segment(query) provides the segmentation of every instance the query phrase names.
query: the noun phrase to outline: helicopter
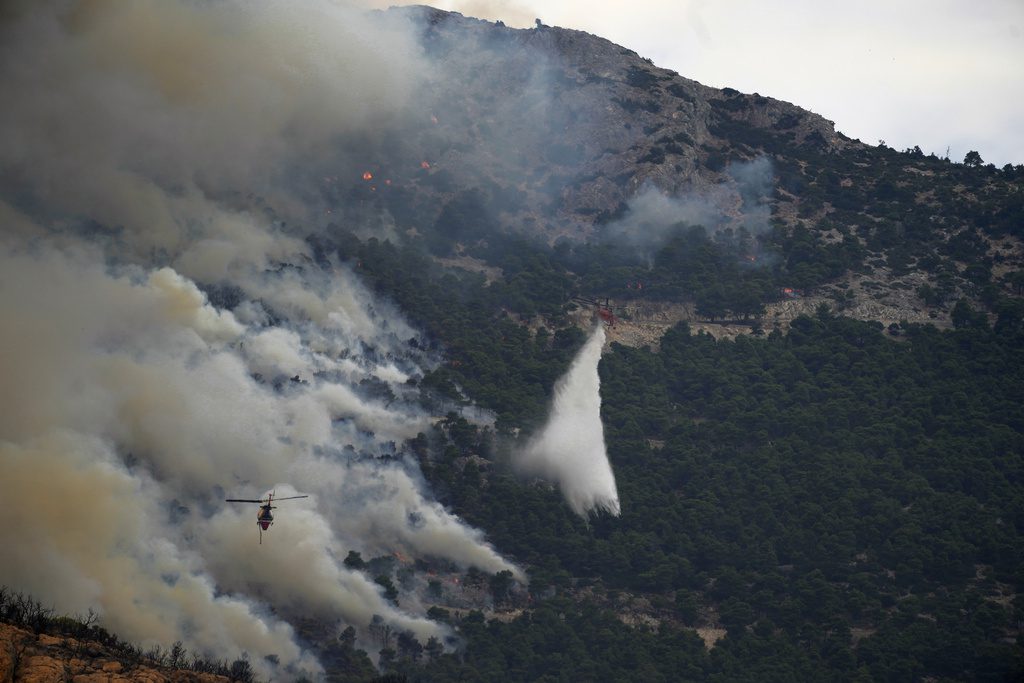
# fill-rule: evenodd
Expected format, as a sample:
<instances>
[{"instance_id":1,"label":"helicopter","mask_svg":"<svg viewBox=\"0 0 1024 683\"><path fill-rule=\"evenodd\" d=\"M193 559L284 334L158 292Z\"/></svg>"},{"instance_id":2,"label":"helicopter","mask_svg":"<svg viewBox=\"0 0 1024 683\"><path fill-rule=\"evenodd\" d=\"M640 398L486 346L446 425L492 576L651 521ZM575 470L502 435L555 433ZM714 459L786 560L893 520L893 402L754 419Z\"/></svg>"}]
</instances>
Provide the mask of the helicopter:
<instances>
[{"instance_id":1,"label":"helicopter","mask_svg":"<svg viewBox=\"0 0 1024 683\"><path fill-rule=\"evenodd\" d=\"M299 495L274 499L275 491L271 491L266 499L225 499L225 502L257 503L261 506L257 516L257 524L259 531L260 544L262 544L262 532L269 529L273 522L273 515L271 511L276 508L271 503L278 501L302 498L308 498L308 495Z\"/></svg>"},{"instance_id":2,"label":"helicopter","mask_svg":"<svg viewBox=\"0 0 1024 683\"><path fill-rule=\"evenodd\" d=\"M603 303L598 297L598 299L581 296L575 296L571 299L576 303L588 306L593 306L598 317L609 326L614 328L616 325L616 318L611 307L609 298L605 297Z\"/></svg>"}]
</instances>

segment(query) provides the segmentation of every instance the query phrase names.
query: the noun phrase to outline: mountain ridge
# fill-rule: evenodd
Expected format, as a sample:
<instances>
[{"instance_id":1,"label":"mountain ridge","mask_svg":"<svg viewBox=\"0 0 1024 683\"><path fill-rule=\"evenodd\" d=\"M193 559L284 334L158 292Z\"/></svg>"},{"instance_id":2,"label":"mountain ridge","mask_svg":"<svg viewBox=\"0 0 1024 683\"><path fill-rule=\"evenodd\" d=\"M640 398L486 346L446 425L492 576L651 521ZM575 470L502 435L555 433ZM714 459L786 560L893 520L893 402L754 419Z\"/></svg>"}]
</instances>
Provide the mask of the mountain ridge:
<instances>
[{"instance_id":1,"label":"mountain ridge","mask_svg":"<svg viewBox=\"0 0 1024 683\"><path fill-rule=\"evenodd\" d=\"M795 267L789 244L800 240L822 255L834 246L859 251L825 278L790 277L783 285L807 291L830 281L823 294L837 310L887 309L883 322L936 320L949 325L952 304L961 297L997 316L992 301L1016 291L1004 278L1024 267L1020 225L1023 167L969 167L911 150L901 152L852 140L836 130L833 122L788 102L727 88L715 89L659 67L630 50L585 32L540 25L532 29L518 29L419 6L388 11L422 20L424 49L441 65L426 86L421 119L434 121L406 131L426 167L409 179L409 192L397 201L375 196L375 205L394 214L399 226L416 235L434 230L446 233L466 254L495 231L553 243L607 239L607 229L637 209L637 202L656 195L681 202L679 220L695 220L685 204L699 201L707 205L697 217L718 221L710 231L746 227L769 257ZM768 160L771 177L752 202L742 195L749 190L731 170L760 159ZM950 257L950 241L975 241L968 262ZM973 261L989 265L989 279L965 277ZM1010 209L1003 220L990 214L993 199ZM770 216L749 218L758 205L770 208ZM915 292L925 285L939 296L920 296ZM627 292L590 292L625 299ZM894 260L887 255L895 246L900 253ZM839 278L851 269L860 276ZM463 50L480 58L464 60ZM375 166L387 174L388 162Z\"/></svg>"}]
</instances>

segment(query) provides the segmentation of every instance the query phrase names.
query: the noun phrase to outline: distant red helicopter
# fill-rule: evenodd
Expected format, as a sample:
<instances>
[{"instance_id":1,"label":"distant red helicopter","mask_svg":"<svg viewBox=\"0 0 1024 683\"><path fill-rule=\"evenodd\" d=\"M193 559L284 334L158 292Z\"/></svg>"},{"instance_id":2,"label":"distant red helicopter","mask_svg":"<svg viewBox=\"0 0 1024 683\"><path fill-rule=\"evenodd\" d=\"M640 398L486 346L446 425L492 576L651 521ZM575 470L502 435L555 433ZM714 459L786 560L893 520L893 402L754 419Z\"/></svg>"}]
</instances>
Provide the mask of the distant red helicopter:
<instances>
[{"instance_id":1,"label":"distant red helicopter","mask_svg":"<svg viewBox=\"0 0 1024 683\"><path fill-rule=\"evenodd\" d=\"M225 499L225 502L232 502L255 503L260 504L260 510L257 515L257 523L259 530L260 545L262 542L262 531L267 530L273 523L273 516L271 511L276 508L271 503L278 501L302 498L308 498L308 495L300 495L274 499L275 492L271 491L266 499Z\"/></svg>"},{"instance_id":2,"label":"distant red helicopter","mask_svg":"<svg viewBox=\"0 0 1024 683\"><path fill-rule=\"evenodd\" d=\"M575 296L572 300L578 303L594 307L597 314L600 319L609 326L614 328L616 325L616 318L610 305L610 300L606 297L603 302L599 299L580 296Z\"/></svg>"}]
</instances>

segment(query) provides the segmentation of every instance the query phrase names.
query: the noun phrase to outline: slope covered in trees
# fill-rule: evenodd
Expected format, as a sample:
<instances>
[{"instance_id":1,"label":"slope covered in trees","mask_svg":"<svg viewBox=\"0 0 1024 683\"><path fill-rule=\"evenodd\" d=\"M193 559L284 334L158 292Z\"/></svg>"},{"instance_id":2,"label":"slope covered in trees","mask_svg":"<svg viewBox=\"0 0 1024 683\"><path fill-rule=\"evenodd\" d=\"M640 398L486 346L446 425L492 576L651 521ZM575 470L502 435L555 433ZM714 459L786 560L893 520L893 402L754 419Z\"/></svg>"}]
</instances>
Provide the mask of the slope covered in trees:
<instances>
[{"instance_id":1,"label":"slope covered in trees","mask_svg":"<svg viewBox=\"0 0 1024 683\"><path fill-rule=\"evenodd\" d=\"M455 623L466 648L453 654L404 648L388 667L420 680L571 680L602 674L613 680L1005 680L1024 674L1020 647L1024 452L1021 273L1022 167L994 168L973 157L963 163L851 141L796 108L756 95L706 89L623 52L605 93L639 142L627 155L570 146L534 159L529 140L516 155L495 157L477 123L456 117L460 104L486 111L492 102L471 87L451 93L447 106L462 129L439 124L431 139L458 141L462 166L444 166L445 153L406 190L359 197L394 217L401 240L366 239L338 227L313 241L321 260L342 259L428 333L444 362L419 382L422 397L444 420L410 445L438 497L530 572L529 592L507 592L500 576L492 577L493 599L512 616L487 620L483 614L434 613ZM574 295L691 304L700 319L740 318L759 330L766 305L778 301L786 288L825 294L834 303L793 321L789 332L717 340L679 325L663 338L657 351L612 345L601 363L605 431L623 505L622 517L579 520L550 488L523 481L510 472L509 451L542 422L554 384L585 336L571 324ZM769 184L755 200L768 218L757 225L695 222L690 212L658 225L628 221L644 182L683 202L737 180L730 168L761 159L771 169ZM554 110L571 113L594 97L586 73L608 52L588 38L556 30L511 40L520 47L541 43L561 89ZM855 303L891 301L929 313L952 330L907 323L898 339L873 322L842 317ZM438 15L429 36L437 49L480 27ZM495 412L494 429L477 427L459 413L472 404ZM726 636L710 647L698 635L722 628ZM603 202L599 211L579 206L584 193ZM618 190L586 193L613 176Z\"/></svg>"},{"instance_id":2,"label":"slope covered in trees","mask_svg":"<svg viewBox=\"0 0 1024 683\"><path fill-rule=\"evenodd\" d=\"M1024 338L1012 315L1001 315L994 325L966 303L958 304L954 331L912 324L896 339L879 325L837 316L825 308L794 321L789 333L718 340L680 325L663 338L658 352L613 345L601 360L603 419L623 506L621 518L602 516L585 523L570 512L556 491L520 480L508 470L515 430L539 425L553 384L583 340L583 331L563 325L570 283L580 277L565 254L524 243L509 245L502 258L504 280L487 285L482 274L442 268L414 249L351 238L342 251L379 290L395 298L446 352L446 362L421 382L422 394L450 416L411 445L438 496L530 571L529 598L495 594L496 604L523 610L515 619L486 621L481 614L450 616L467 645L461 653L397 659L391 666L418 680L580 678L604 670L615 680L905 680L909 678L996 680L1021 674L1021 649L1017 641L1024 605L1021 600L1024 451ZM698 241L677 273L683 278L721 254L703 231L689 230L678 239ZM457 413L470 399L497 412L497 431L478 428ZM707 651L695 631L721 627L728 634ZM543 311L555 332L527 327L518 321Z\"/></svg>"}]
</instances>

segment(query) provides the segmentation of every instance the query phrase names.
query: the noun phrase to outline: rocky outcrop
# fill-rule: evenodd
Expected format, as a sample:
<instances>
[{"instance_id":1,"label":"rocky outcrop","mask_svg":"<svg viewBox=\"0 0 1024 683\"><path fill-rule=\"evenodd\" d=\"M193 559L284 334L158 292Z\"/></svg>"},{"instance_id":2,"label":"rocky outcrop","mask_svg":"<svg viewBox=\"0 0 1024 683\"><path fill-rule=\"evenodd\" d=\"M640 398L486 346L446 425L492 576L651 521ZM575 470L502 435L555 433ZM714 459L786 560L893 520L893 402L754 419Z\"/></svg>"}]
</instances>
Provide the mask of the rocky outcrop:
<instances>
[{"instance_id":1,"label":"rocky outcrop","mask_svg":"<svg viewBox=\"0 0 1024 683\"><path fill-rule=\"evenodd\" d=\"M80 683L118 683L122 682L149 683L228 683L228 678L211 674L159 667L145 661L131 661L98 644L33 632L6 624L0 624L0 680L15 683L48 683L57 682Z\"/></svg>"}]
</instances>

